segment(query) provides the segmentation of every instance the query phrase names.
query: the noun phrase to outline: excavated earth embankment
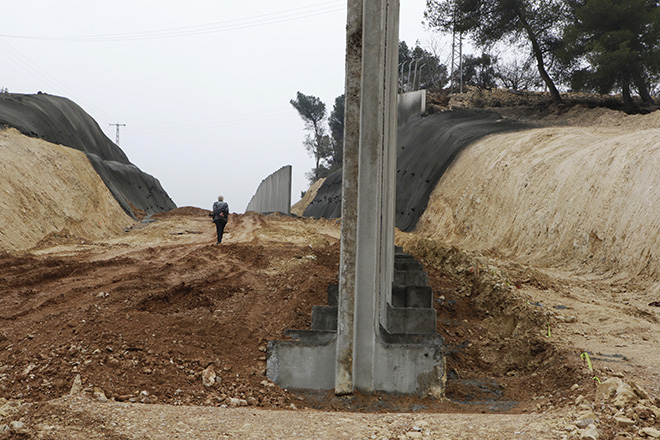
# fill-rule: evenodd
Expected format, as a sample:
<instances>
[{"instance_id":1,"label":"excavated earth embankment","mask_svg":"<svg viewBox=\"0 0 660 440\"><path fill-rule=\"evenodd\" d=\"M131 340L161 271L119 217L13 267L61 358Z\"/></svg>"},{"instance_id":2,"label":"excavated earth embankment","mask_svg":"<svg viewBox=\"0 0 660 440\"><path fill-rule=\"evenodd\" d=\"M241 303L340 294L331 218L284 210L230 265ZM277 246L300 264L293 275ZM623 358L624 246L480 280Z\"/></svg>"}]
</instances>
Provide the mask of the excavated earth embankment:
<instances>
[{"instance_id":1,"label":"excavated earth embankment","mask_svg":"<svg viewBox=\"0 0 660 440\"><path fill-rule=\"evenodd\" d=\"M87 156L89 161L123 209L133 217L141 217L144 213L149 214L170 210L176 207L157 179L133 165L121 149L105 136L98 123L77 104L66 98L41 93L32 95L23 94L1 93L0 98L0 126L13 127L25 135L72 148L84 152Z\"/></svg>"}]
</instances>

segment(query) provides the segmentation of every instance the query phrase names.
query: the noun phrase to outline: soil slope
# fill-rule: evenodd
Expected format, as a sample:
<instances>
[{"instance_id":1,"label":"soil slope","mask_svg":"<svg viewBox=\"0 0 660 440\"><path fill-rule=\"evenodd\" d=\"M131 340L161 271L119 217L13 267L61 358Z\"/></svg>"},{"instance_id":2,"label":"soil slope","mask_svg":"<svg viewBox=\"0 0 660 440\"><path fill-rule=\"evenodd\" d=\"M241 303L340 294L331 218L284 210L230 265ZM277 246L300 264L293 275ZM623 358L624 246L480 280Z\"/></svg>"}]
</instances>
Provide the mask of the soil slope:
<instances>
[{"instance_id":1,"label":"soil slope","mask_svg":"<svg viewBox=\"0 0 660 440\"><path fill-rule=\"evenodd\" d=\"M124 210L132 216L138 217L145 212L149 214L168 210L176 207L158 181L152 176L143 172L129 161L124 152L107 137L90 115L75 103L65 98L41 93L34 95L2 93L0 97L0 126L14 127L27 136L76 149L85 153L95 169Z\"/></svg>"},{"instance_id":2,"label":"soil slope","mask_svg":"<svg viewBox=\"0 0 660 440\"><path fill-rule=\"evenodd\" d=\"M135 223L120 207L91 165L85 154L73 149L24 136L14 129L0 130L0 168L2 177L0 181L0 211L3 219L0 229L0 250L13 251L31 248L50 236L71 237L75 236L84 239L97 239L119 233Z\"/></svg>"},{"instance_id":3,"label":"soil slope","mask_svg":"<svg viewBox=\"0 0 660 440\"><path fill-rule=\"evenodd\" d=\"M660 167L660 110L646 116L628 116L608 110L575 109L561 118L562 126L541 128L514 133L491 135L466 149L444 175L432 195L428 207L417 228L417 233L471 250L485 251L492 250L513 259L544 267L559 267L605 274L622 282L657 281L660 274L660 221L654 214L660 207L660 182L657 171Z\"/></svg>"}]
</instances>

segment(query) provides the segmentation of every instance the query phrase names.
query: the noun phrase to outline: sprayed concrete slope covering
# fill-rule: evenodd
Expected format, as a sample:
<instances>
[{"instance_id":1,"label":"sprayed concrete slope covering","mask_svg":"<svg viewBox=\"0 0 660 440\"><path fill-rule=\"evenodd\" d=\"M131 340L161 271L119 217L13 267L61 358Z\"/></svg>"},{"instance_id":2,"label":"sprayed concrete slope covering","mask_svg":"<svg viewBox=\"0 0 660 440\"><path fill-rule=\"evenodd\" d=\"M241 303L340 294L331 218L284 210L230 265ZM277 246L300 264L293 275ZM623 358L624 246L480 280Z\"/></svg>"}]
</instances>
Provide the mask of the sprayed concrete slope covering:
<instances>
[{"instance_id":1,"label":"sprayed concrete slope covering","mask_svg":"<svg viewBox=\"0 0 660 440\"><path fill-rule=\"evenodd\" d=\"M135 209L144 211L148 214L170 210L176 207L157 179L143 172L129 161L124 152L106 136L94 119L75 103L65 98L40 93L35 95L11 94L0 94L0 124L18 129L22 134L79 150L85 153L95 169L124 210L131 215L135 215Z\"/></svg>"},{"instance_id":2,"label":"sprayed concrete slope covering","mask_svg":"<svg viewBox=\"0 0 660 440\"><path fill-rule=\"evenodd\" d=\"M518 260L542 266L562 266L580 270L584 267L599 273L609 272L623 278L649 277L655 279L660 273L660 181L660 111L645 115L628 116L606 109L576 110L564 117L568 126L541 128L519 132L494 135L483 139L466 149L444 175L431 196L428 206L415 232L468 249L480 251L495 250ZM581 126L575 125L579 116L582 121Z\"/></svg>"},{"instance_id":3,"label":"sprayed concrete slope covering","mask_svg":"<svg viewBox=\"0 0 660 440\"><path fill-rule=\"evenodd\" d=\"M31 248L49 235L74 236L89 240L102 238L122 232L124 227L132 225L134 221L120 207L82 152L22 135L14 129L0 130L0 205L3 219L0 231L0 250L13 251Z\"/></svg>"},{"instance_id":4,"label":"sprayed concrete slope covering","mask_svg":"<svg viewBox=\"0 0 660 440\"><path fill-rule=\"evenodd\" d=\"M398 129L397 156L396 210L395 226L404 231L411 231L424 211L430 195L446 169L462 150L475 141L489 134L520 128L521 125L502 119L499 114L487 111L477 111L464 109L435 114L425 117L413 117ZM341 214L341 169L329 176L303 214L315 218L338 218Z\"/></svg>"}]
</instances>

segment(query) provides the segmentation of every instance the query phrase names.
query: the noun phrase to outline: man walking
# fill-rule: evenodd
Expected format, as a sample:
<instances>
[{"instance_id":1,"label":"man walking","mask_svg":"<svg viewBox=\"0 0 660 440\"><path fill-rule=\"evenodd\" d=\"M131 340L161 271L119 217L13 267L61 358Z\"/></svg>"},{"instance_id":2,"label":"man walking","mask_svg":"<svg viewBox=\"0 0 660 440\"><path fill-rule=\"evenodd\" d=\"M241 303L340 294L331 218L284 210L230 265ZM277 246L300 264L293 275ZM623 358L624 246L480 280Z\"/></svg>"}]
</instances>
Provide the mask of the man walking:
<instances>
[{"instance_id":1,"label":"man walking","mask_svg":"<svg viewBox=\"0 0 660 440\"><path fill-rule=\"evenodd\" d=\"M217 232L217 244L221 243L224 230L227 223L228 217L229 212L228 203L224 201L224 197L220 195L213 205L213 212L209 215L211 215L216 226Z\"/></svg>"}]
</instances>

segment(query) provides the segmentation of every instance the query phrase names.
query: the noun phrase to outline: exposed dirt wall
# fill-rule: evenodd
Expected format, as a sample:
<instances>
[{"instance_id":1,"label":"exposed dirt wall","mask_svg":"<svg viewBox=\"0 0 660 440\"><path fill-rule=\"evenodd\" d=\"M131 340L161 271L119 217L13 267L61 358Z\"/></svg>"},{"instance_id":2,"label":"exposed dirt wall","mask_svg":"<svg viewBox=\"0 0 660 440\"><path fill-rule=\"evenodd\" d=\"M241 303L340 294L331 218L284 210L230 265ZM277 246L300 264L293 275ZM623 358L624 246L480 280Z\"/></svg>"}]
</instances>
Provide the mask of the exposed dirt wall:
<instances>
[{"instance_id":1,"label":"exposed dirt wall","mask_svg":"<svg viewBox=\"0 0 660 440\"><path fill-rule=\"evenodd\" d=\"M140 211L150 214L177 208L157 179L141 170L130 162L125 153L105 135L96 121L79 106L69 99L41 93L33 95L2 93L0 97L0 126L14 127L27 136L66 146L83 152L88 155L89 160L110 191L125 211L137 217Z\"/></svg>"},{"instance_id":2,"label":"exposed dirt wall","mask_svg":"<svg viewBox=\"0 0 660 440\"><path fill-rule=\"evenodd\" d=\"M51 234L91 240L119 233L127 226L131 226L134 222L120 207L92 166L84 153L73 149L24 136L14 129L0 130L0 199L0 211L2 215L2 226L0 230L0 251L15 251L30 248Z\"/></svg>"},{"instance_id":3,"label":"exposed dirt wall","mask_svg":"<svg viewBox=\"0 0 660 440\"><path fill-rule=\"evenodd\" d=\"M315 198L318 191L326 179L322 178L312 184L306 192L304 196L297 202L291 207L291 213L299 216L303 216L305 210L312 200Z\"/></svg>"},{"instance_id":4,"label":"exposed dirt wall","mask_svg":"<svg viewBox=\"0 0 660 440\"><path fill-rule=\"evenodd\" d=\"M465 150L443 176L430 198L429 204L417 227L417 232L468 249L482 251L492 250L522 261L544 266L583 267L600 271L612 271L623 277L646 276L656 280L660 272L660 220L657 215L660 202L660 111L644 116L624 116L615 112L601 109L592 111L577 109L556 123L574 123L570 126L535 129L521 132L492 135L475 143Z\"/></svg>"}]
</instances>

